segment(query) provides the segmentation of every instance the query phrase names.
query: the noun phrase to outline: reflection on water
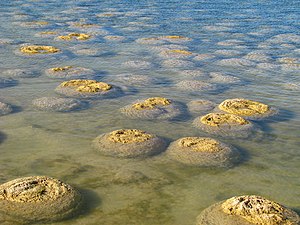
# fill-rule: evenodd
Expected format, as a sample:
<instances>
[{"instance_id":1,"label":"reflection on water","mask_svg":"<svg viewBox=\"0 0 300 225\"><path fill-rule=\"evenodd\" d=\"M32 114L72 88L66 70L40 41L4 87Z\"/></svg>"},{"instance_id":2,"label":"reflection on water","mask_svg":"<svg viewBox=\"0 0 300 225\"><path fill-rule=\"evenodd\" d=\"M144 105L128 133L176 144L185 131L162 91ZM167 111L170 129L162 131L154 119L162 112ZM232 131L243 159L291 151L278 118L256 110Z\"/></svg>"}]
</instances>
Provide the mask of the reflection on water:
<instances>
[{"instance_id":1,"label":"reflection on water","mask_svg":"<svg viewBox=\"0 0 300 225\"><path fill-rule=\"evenodd\" d=\"M177 0L163 1L78 1L68 0L62 4L56 0L19 0L0 3L0 21L2 25L0 33L0 102L11 105L13 112L1 116L0 151L0 184L19 177L35 175L45 175L60 179L81 190L86 199L84 212L70 220L64 221L58 224L171 224L186 225L195 224L197 215L205 208L214 203L236 195L251 194L261 195L300 211L299 146L300 109L299 102L300 35L297 29L300 19L298 1L279 2L275 1L215 1L211 2L194 0L183 2ZM192 167L170 160L164 153L145 159L123 159L104 156L92 148L92 141L100 134L127 128L144 130L162 137L170 143L180 138L190 136L202 136L214 138L236 147L242 153L242 161L229 169ZM265 103L279 109L279 114L267 119L253 122L256 128L254 134L247 138L215 136L193 127L193 119L210 111L188 112L187 104L192 101L205 100L218 104L228 98L247 98ZM118 86L123 94L109 99L87 99L89 107L68 112L39 111L31 101L44 97L60 97L54 90L64 80L70 75L61 71L59 79L53 79L54 73L49 78L49 68L64 68L68 66L85 69L76 72L81 78L94 79ZM131 119L121 113L121 108L139 100L158 96L177 101L185 110L184 116L169 120L155 120ZM19 53L19 47L25 44L54 46L62 51L56 54L24 55ZM56 37L68 34L73 38L61 40ZM91 38L82 38L76 34L89 34Z\"/></svg>"}]
</instances>

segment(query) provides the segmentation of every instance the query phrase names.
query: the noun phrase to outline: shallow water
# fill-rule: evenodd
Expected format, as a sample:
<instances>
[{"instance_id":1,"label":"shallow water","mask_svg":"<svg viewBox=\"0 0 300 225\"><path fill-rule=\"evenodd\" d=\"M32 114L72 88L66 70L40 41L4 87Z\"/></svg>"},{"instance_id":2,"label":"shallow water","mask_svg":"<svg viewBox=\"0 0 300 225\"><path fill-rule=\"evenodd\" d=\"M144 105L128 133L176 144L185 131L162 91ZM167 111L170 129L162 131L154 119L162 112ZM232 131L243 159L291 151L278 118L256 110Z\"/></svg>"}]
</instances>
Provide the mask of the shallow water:
<instances>
[{"instance_id":1,"label":"shallow water","mask_svg":"<svg viewBox=\"0 0 300 225\"><path fill-rule=\"evenodd\" d=\"M9 3L0 3L0 22L2 26L0 33L0 76L4 77L1 71L13 69L37 70L40 76L33 78L14 78L19 82L15 86L0 88L0 101L11 104L14 108L14 113L1 116L0 145L0 184L19 177L35 175L44 175L57 178L78 188L85 196L85 209L72 218L58 224L157 224L190 225L195 224L196 217L203 209L214 203L236 195L249 194L261 195L281 203L300 212L299 144L300 122L299 88L289 88L288 83L300 84L299 62L300 36L299 30L300 4L298 0L286 1L216 1L210 2L193 0L184 2L176 0L168 1L98 1L68 0L62 4L58 1L20 0ZM149 121L129 119L120 113L120 109L136 100L156 96L166 97L186 104L191 100L204 99L219 103L228 98L247 98L263 102L279 109L279 115L255 123L258 128L251 137L245 139L215 137L225 143L233 145L243 152L243 161L231 169L221 169L189 167L166 159L163 154L146 159L119 159L103 156L91 147L92 140L100 134L122 128L142 129L173 141L184 136L212 136L192 126L192 122L198 115L186 113L184 117L169 121ZM122 86L125 94L117 98L92 100L88 109L66 113L39 111L33 107L32 100L42 97L59 96L53 91L62 81L47 77L44 70L68 65L78 66L95 70L97 74L96 79ZM177 88L176 84L183 80L191 80L181 70L200 70L207 75L191 78L219 85L217 91L194 91ZM16 53L22 43L52 45L63 50L60 54L37 56L23 56ZM166 66L165 61L173 58L160 57L158 49L172 48L171 44L194 53L189 57L177 60L186 60L186 66ZM71 32L94 32L99 34L86 41L57 41L54 36L40 37L37 33L50 30L60 33ZM145 75L155 78L160 82L147 85L128 86L116 78L121 74ZM176 41L150 44L140 44L137 39L180 34L192 40L181 42ZM241 82L226 84L210 80L209 74L216 72L240 78ZM101 28L76 28L69 26L68 22L99 24ZM31 21L49 21L47 26L28 26ZM97 50L97 55L87 51L83 54L76 54L76 50L81 48ZM292 58L299 61L294 63L282 63L281 58ZM110 40L104 36L123 36L121 40ZM143 178L131 176L139 171ZM128 61L136 61L135 66L128 66ZM201 54L207 54L208 58L196 57ZM250 53L257 53L250 57L245 56ZM219 54L226 51L232 54Z\"/></svg>"}]
</instances>

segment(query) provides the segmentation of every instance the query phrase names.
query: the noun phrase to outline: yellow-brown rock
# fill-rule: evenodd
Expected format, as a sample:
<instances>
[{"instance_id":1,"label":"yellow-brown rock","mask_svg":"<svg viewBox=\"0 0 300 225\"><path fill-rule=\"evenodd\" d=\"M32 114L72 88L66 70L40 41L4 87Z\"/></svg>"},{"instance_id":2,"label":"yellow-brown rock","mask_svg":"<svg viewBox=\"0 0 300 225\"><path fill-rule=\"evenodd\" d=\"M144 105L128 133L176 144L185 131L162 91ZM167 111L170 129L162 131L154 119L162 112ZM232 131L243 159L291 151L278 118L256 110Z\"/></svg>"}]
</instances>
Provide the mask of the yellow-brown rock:
<instances>
[{"instance_id":1,"label":"yellow-brown rock","mask_svg":"<svg viewBox=\"0 0 300 225\"><path fill-rule=\"evenodd\" d=\"M51 68L51 72L52 71L54 72L65 71L69 69L73 67L71 66L64 66L66 67L61 67Z\"/></svg>"},{"instance_id":2,"label":"yellow-brown rock","mask_svg":"<svg viewBox=\"0 0 300 225\"><path fill-rule=\"evenodd\" d=\"M180 39L178 40L183 39L189 39L187 37L176 35L167 35L169 36L164 36L161 38L170 39L178 39L176 40Z\"/></svg>"},{"instance_id":3,"label":"yellow-brown rock","mask_svg":"<svg viewBox=\"0 0 300 225\"><path fill-rule=\"evenodd\" d=\"M136 129L121 129L99 135L93 142L93 146L100 152L105 155L117 157L130 158L144 158L158 153L165 149L166 145L165 141L159 137L154 134L147 133L144 131Z\"/></svg>"},{"instance_id":4,"label":"yellow-brown rock","mask_svg":"<svg viewBox=\"0 0 300 225\"><path fill-rule=\"evenodd\" d=\"M72 80L63 82L60 86L63 87L73 87L79 92L87 92L91 93L98 92L107 91L111 89L112 87L111 85L103 82L101 82L94 80L83 80L77 79L79 80Z\"/></svg>"},{"instance_id":5,"label":"yellow-brown rock","mask_svg":"<svg viewBox=\"0 0 300 225\"><path fill-rule=\"evenodd\" d=\"M193 151L198 152L217 152L221 150L220 144L219 142L215 140L210 138L194 137L184 137L186 138L181 138L178 142L179 147L186 147Z\"/></svg>"},{"instance_id":6,"label":"yellow-brown rock","mask_svg":"<svg viewBox=\"0 0 300 225\"><path fill-rule=\"evenodd\" d=\"M33 224L38 223L42 224L62 220L75 214L82 201L80 193L71 186L59 180L53 178L42 176L29 177L19 178L0 185L0 222L4 222L4 224Z\"/></svg>"},{"instance_id":7,"label":"yellow-brown rock","mask_svg":"<svg viewBox=\"0 0 300 225\"><path fill-rule=\"evenodd\" d=\"M166 50L166 53L177 54L188 55L192 55L192 52L184 50L178 49L174 49L172 50Z\"/></svg>"},{"instance_id":8,"label":"yellow-brown rock","mask_svg":"<svg viewBox=\"0 0 300 225\"><path fill-rule=\"evenodd\" d=\"M132 107L133 108L137 110L141 110L152 109L158 106L163 106L172 104L171 103L171 101L165 98L159 97L152 97L154 98L149 98L142 102L133 104Z\"/></svg>"},{"instance_id":9,"label":"yellow-brown rock","mask_svg":"<svg viewBox=\"0 0 300 225\"><path fill-rule=\"evenodd\" d=\"M91 38L91 35L82 33L69 33L71 34L60 36L58 36L58 39L65 40L71 40L75 39L76 40L87 40Z\"/></svg>"},{"instance_id":10,"label":"yellow-brown rock","mask_svg":"<svg viewBox=\"0 0 300 225\"><path fill-rule=\"evenodd\" d=\"M300 218L298 214L292 210L287 208L280 204L260 196L252 195L246 195L242 196L236 196L221 202L216 203L205 209L198 215L196 225L300 225Z\"/></svg>"},{"instance_id":11,"label":"yellow-brown rock","mask_svg":"<svg viewBox=\"0 0 300 225\"><path fill-rule=\"evenodd\" d=\"M219 104L219 109L229 113L241 116L248 116L259 115L267 113L270 109L268 105L258 102L246 99L240 99L236 98L238 99L228 99Z\"/></svg>"},{"instance_id":12,"label":"yellow-brown rock","mask_svg":"<svg viewBox=\"0 0 300 225\"><path fill-rule=\"evenodd\" d=\"M246 120L239 116L231 114L219 113L210 113L205 115L200 118L201 123L205 124L210 126L217 127L221 125L227 125L225 124L232 125L244 125L249 124L249 121Z\"/></svg>"},{"instance_id":13,"label":"yellow-brown rock","mask_svg":"<svg viewBox=\"0 0 300 225\"><path fill-rule=\"evenodd\" d=\"M45 31L43 32L38 33L41 35L54 35L58 33L59 32L53 31Z\"/></svg>"},{"instance_id":14,"label":"yellow-brown rock","mask_svg":"<svg viewBox=\"0 0 300 225\"><path fill-rule=\"evenodd\" d=\"M61 50L52 46L33 45L27 45L29 46L24 46L20 48L20 50L22 53L31 54L45 54L61 52L59 51Z\"/></svg>"},{"instance_id":15,"label":"yellow-brown rock","mask_svg":"<svg viewBox=\"0 0 300 225\"><path fill-rule=\"evenodd\" d=\"M149 134L144 131L135 129L120 129L122 130L117 130L110 133L109 134L108 139L111 141L116 143L116 142L125 144L130 143L144 142L152 138L154 136L150 134Z\"/></svg>"},{"instance_id":16,"label":"yellow-brown rock","mask_svg":"<svg viewBox=\"0 0 300 225\"><path fill-rule=\"evenodd\" d=\"M260 196L251 195L249 196L244 196L234 197L227 200L221 205L224 213L231 215L239 216L243 218L252 224L261 225L296 225L298 224L295 217L295 213L281 205L275 202L266 199Z\"/></svg>"}]
</instances>

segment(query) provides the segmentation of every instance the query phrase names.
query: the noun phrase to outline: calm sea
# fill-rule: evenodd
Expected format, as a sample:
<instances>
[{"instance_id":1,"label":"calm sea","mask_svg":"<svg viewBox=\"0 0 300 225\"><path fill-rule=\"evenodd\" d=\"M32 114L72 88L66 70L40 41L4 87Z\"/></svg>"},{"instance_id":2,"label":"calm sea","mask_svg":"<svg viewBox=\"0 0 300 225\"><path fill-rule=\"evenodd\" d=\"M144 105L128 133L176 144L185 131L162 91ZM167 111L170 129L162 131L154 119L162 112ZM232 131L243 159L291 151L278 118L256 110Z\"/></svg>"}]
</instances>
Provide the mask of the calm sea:
<instances>
[{"instance_id":1,"label":"calm sea","mask_svg":"<svg viewBox=\"0 0 300 225\"><path fill-rule=\"evenodd\" d=\"M73 218L57 224L172 225L194 225L198 214L210 205L233 196L247 194L256 194L278 202L300 212L300 103L300 2L296 0L283 1L199 0L155 0L124 1L110 0L68 0L64 1L50 0L16 0L0 2L0 79L14 79L14 86L0 87L0 100L13 106L14 112L0 117L0 183L24 176L44 175L60 179L79 189L85 198L85 209ZM120 113L120 109L136 100L156 96L165 97L179 102L184 105L193 100L202 99L213 101L217 104L228 98L246 98L262 102L278 109L279 115L255 122L257 129L249 138L230 138L214 136L193 127L191 122L202 113L188 113L175 120L133 120ZM123 128L141 129L158 135L170 142L186 136L201 136L212 137L234 146L243 153L242 161L233 167L224 169L187 166L167 159L163 154L145 159L124 159L104 156L91 147L92 140L100 134ZM40 111L33 106L32 101L41 97L60 96L53 90L63 81L48 77L45 72L49 68L69 65L87 68L96 71L92 78L121 86L126 94L116 98L100 100L90 100L89 108L66 113ZM18 54L21 44L53 45L63 51L59 54L36 56L27 56ZM178 85L183 80L199 80L217 85L217 91L200 90ZM90 33L92 38L85 41L76 40L65 41L55 38L71 32ZM172 55L163 55L165 49L179 49L189 51L189 55L179 59ZM171 40L159 40L163 36L185 36L189 41ZM21 68L25 74L33 74L30 78L6 71ZM150 79L135 83L131 75L141 75ZM47 31L56 32L52 35L40 34ZM192 70L196 74L187 73L186 70ZM84 27L77 24L91 24ZM124 74L130 78L121 79Z\"/></svg>"}]
</instances>

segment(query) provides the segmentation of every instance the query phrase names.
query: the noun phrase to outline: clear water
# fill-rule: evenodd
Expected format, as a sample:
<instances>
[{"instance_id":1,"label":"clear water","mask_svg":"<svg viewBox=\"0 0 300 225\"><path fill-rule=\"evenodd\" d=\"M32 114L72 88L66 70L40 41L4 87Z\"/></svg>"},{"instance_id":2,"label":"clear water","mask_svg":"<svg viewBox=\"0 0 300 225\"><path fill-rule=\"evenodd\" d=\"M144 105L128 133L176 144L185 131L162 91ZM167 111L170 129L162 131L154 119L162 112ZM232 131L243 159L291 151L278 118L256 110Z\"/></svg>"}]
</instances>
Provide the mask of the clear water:
<instances>
[{"instance_id":1,"label":"clear water","mask_svg":"<svg viewBox=\"0 0 300 225\"><path fill-rule=\"evenodd\" d=\"M0 100L17 107L14 113L1 117L0 183L23 176L46 175L60 179L80 189L85 197L85 209L79 215L58 224L152 224L192 225L200 211L212 204L235 195L250 194L262 195L300 212L300 152L300 106L299 102L300 82L299 58L300 54L300 4L299 0L281 1L235 1L231 0L199 1L158 1L74 0L60 1L18 0L0 3L0 38L13 40L12 44L0 44L0 70L20 68L39 71L40 77L18 79L18 85L0 89ZM129 120L118 110L134 100L153 96L162 96L185 103L200 98L219 103L228 98L242 97L264 102L279 109L279 116L256 123L259 129L252 138L245 139L217 137L222 141L233 145L245 152L243 163L229 169L200 168L185 166L158 156L143 160L110 158L102 156L91 147L92 140L99 134L122 128L138 128L154 133L172 141L185 136L210 136L192 127L192 121L198 115L189 115L177 121L155 121ZM114 75L129 73L147 75L161 80L159 84L135 87L135 91L120 98L92 101L90 109L67 113L54 113L38 111L32 105L32 100L44 96L57 96L53 90L61 81L52 79L43 74L46 69L66 65L75 65L97 70L97 79L114 82ZM179 44L195 54L208 54L215 57L202 61L189 58L195 64L187 69L199 69L205 73L218 72L240 78L243 83L234 85L228 84L217 92L189 92L176 89L174 84L187 78L179 74L182 68L167 68L162 66L163 59L150 48L154 46L136 43L138 38L157 37L164 35L182 35L193 40ZM60 33L74 31L66 22L81 22L101 24L100 34L93 39L85 42L59 42L52 37L36 37L37 33L54 29ZM39 57L28 57L15 54L21 43L53 45L63 50L62 54ZM267 60L252 60L251 66L219 65L220 60L228 58L241 58L257 50L268 56ZM155 65L150 69L126 68L122 63L132 60L145 60ZM101 51L97 56L77 55L71 51L78 44ZM119 178L123 171L139 171L147 178L140 180ZM33 28L21 24L31 21L48 21L49 26ZM218 55L218 50L231 50L240 51L237 56ZM124 37L124 41L109 41L103 38L107 35L116 35ZM286 57L298 59L297 63L284 65L279 60ZM102 13L117 13L114 17L96 16ZM274 67L266 69L261 63L269 63Z\"/></svg>"}]
</instances>

